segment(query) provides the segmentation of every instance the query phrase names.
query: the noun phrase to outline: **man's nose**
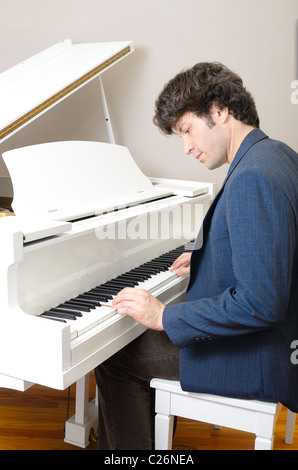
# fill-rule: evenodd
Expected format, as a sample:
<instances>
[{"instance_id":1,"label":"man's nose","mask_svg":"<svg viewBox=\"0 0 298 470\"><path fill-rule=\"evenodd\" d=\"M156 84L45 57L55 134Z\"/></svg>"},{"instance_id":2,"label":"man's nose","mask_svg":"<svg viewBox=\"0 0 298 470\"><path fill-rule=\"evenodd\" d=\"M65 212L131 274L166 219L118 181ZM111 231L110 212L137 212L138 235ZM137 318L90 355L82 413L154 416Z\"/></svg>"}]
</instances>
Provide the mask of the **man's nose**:
<instances>
[{"instance_id":1,"label":"man's nose","mask_svg":"<svg viewBox=\"0 0 298 470\"><path fill-rule=\"evenodd\" d=\"M184 151L186 155L188 155L192 153L194 149L194 145L190 142L184 142Z\"/></svg>"}]
</instances>

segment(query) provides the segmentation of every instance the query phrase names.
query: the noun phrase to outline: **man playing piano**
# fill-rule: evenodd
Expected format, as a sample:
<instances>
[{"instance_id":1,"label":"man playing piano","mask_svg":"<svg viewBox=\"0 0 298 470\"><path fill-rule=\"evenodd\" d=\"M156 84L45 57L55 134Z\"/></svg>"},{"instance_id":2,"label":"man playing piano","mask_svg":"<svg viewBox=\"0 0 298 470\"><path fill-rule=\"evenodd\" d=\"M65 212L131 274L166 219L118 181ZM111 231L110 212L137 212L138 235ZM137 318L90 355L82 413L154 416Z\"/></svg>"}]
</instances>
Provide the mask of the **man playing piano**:
<instances>
[{"instance_id":1,"label":"man playing piano","mask_svg":"<svg viewBox=\"0 0 298 470\"><path fill-rule=\"evenodd\" d=\"M291 361L291 344L298 339L298 263L297 236L298 214L298 166L297 153L284 144L271 139L260 130L258 116L253 99L240 78L223 65L215 63L200 63L179 74L167 84L157 100L154 122L165 135L176 133L181 137L185 151L211 170L225 163L230 164L228 174L203 223L203 244L201 248L194 246L190 262L190 254L186 253L176 260L172 268L179 275L190 272L190 279L185 302L167 307L144 290L127 288L120 292L113 301L114 308L121 314L129 315L149 328L145 333L96 369L100 403L99 420L99 449L151 449L153 444L153 420L152 395L150 391L150 380L155 377L179 380L184 390L234 397L280 402L293 411L298 412L298 366Z\"/></svg>"}]
</instances>

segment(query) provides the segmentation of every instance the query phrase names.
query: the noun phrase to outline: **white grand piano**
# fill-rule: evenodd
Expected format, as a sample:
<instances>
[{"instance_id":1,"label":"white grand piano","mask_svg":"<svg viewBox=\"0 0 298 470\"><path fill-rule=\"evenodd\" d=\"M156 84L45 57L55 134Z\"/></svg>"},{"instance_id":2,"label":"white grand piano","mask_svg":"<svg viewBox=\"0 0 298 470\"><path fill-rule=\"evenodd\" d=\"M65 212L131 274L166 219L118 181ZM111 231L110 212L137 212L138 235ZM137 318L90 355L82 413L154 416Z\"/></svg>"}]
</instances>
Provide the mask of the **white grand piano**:
<instances>
[{"instance_id":1,"label":"white grand piano","mask_svg":"<svg viewBox=\"0 0 298 470\"><path fill-rule=\"evenodd\" d=\"M182 300L188 281L187 277L177 277L169 271L169 266L196 235L213 196L213 184L146 177L137 166L128 149L115 144L100 74L134 50L132 42L87 44L73 44L67 39L0 75L0 143L93 79L99 78L110 143L73 141L45 143L6 151L2 155L10 176L12 194L8 194L7 177L0 178L0 197L12 197L13 216L0 218L0 240L2 252L0 271L1 296L0 301L0 386L25 391L34 383L57 389L64 389L77 382L76 414L66 422L66 441L82 447L87 446L91 427L96 429L97 415L96 400L88 404L88 374L92 369L142 333L145 328L130 318L119 315L110 307L112 296L126 285L145 288L167 304Z\"/></svg>"}]
</instances>

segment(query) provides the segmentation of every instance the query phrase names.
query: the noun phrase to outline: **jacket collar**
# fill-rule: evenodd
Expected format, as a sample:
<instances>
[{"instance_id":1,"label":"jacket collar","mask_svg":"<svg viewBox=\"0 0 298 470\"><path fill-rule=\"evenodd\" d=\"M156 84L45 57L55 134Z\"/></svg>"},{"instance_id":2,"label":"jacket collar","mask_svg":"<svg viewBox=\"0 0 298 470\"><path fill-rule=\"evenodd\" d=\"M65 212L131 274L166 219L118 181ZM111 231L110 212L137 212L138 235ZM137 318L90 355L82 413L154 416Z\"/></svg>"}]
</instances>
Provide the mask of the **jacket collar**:
<instances>
[{"instance_id":1,"label":"jacket collar","mask_svg":"<svg viewBox=\"0 0 298 470\"><path fill-rule=\"evenodd\" d=\"M221 195L224 189L226 183L229 178L234 170L250 148L255 144L260 141L269 137L265 133L258 128L256 128L249 133L242 142L231 164L226 177L224 180L222 185L215 197L206 215L204 222L209 220L213 213L216 206L217 202Z\"/></svg>"},{"instance_id":2,"label":"jacket collar","mask_svg":"<svg viewBox=\"0 0 298 470\"><path fill-rule=\"evenodd\" d=\"M225 180L223 186L230 175L234 170L239 163L247 152L253 145L262 140L269 137L266 134L258 128L256 128L251 131L245 138L242 142L229 168L226 179Z\"/></svg>"}]
</instances>

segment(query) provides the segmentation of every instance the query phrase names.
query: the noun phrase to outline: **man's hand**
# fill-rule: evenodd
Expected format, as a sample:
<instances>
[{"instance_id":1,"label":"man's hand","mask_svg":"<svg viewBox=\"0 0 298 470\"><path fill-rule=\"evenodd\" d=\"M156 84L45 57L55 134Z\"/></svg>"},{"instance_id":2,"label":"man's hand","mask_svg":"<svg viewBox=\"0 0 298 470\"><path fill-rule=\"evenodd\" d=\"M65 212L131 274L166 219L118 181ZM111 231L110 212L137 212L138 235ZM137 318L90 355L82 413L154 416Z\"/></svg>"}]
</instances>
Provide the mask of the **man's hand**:
<instances>
[{"instance_id":1,"label":"man's hand","mask_svg":"<svg viewBox=\"0 0 298 470\"><path fill-rule=\"evenodd\" d=\"M153 296L147 291L143 289L131 288L125 288L113 299L112 307L120 314L130 316L143 325L150 329L161 331L163 330L162 318L165 305ZM191 253L187 252L179 256L172 265L171 271L176 273L178 276L189 274L190 270L190 261Z\"/></svg>"},{"instance_id":2,"label":"man's hand","mask_svg":"<svg viewBox=\"0 0 298 470\"><path fill-rule=\"evenodd\" d=\"M127 315L130 316L143 325L150 329L161 331L163 330L162 318L165 305L153 296L147 291L143 289L131 288L125 288L117 294L113 301L112 306L119 314Z\"/></svg>"},{"instance_id":3,"label":"man's hand","mask_svg":"<svg viewBox=\"0 0 298 470\"><path fill-rule=\"evenodd\" d=\"M180 276L191 273L190 272L190 263L191 253L189 252L185 252L176 259L172 266L171 271L176 273L179 277Z\"/></svg>"}]
</instances>

